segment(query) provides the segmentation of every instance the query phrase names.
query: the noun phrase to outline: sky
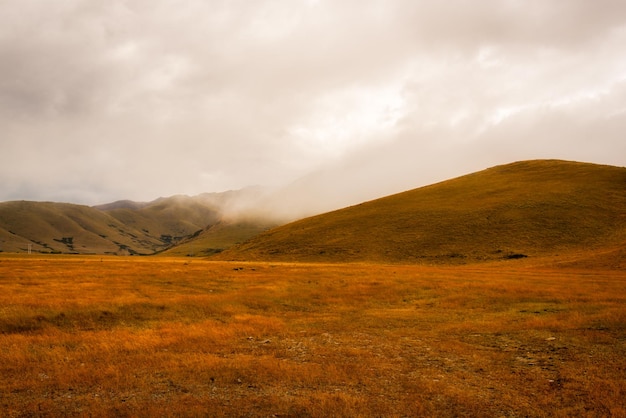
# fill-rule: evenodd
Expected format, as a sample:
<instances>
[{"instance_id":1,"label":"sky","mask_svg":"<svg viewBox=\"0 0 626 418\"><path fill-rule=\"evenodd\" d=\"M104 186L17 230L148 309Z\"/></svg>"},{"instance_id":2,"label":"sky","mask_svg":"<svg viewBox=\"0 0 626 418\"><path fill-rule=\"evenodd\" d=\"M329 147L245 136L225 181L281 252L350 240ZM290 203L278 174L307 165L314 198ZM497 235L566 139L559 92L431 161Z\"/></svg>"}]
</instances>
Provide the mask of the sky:
<instances>
[{"instance_id":1,"label":"sky","mask_svg":"<svg viewBox=\"0 0 626 418\"><path fill-rule=\"evenodd\" d=\"M329 209L425 185L496 165L527 159L552 158L626 166L626 3L620 0L191 0L54 0L0 0L0 200L49 200L93 205L123 199L147 201L163 196L216 192L258 185L301 191L296 203Z\"/></svg>"}]
</instances>

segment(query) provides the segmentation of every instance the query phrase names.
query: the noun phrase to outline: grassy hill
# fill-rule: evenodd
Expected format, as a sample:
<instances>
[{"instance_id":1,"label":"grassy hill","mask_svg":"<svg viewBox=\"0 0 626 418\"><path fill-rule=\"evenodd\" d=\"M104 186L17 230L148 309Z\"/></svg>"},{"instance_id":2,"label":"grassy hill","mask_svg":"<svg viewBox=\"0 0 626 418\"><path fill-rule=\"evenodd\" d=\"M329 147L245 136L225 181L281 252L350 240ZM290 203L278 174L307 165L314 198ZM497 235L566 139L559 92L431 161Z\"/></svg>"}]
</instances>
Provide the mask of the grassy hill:
<instances>
[{"instance_id":1,"label":"grassy hill","mask_svg":"<svg viewBox=\"0 0 626 418\"><path fill-rule=\"evenodd\" d=\"M206 228L199 233L164 251L159 253L159 255L166 256L209 256L223 251L233 246L241 243L252 237L256 236L276 225L274 221L258 220L221 221Z\"/></svg>"},{"instance_id":2,"label":"grassy hill","mask_svg":"<svg viewBox=\"0 0 626 418\"><path fill-rule=\"evenodd\" d=\"M130 254L154 254L201 233L205 229L219 223L232 204L250 194L251 190L207 193L196 196L173 196L149 202L120 201L94 207L64 203L22 201L0 202L0 252L26 252L29 246L35 253ZM213 238L212 247L224 249L227 243L216 242L219 236ZM257 234L260 230L250 232Z\"/></svg>"},{"instance_id":3,"label":"grassy hill","mask_svg":"<svg viewBox=\"0 0 626 418\"><path fill-rule=\"evenodd\" d=\"M26 252L30 243L32 251L42 253L87 253L110 254L147 254L164 245L160 240L138 229L128 226L111 216L92 207L63 203L19 201L0 203L0 250L7 252Z\"/></svg>"},{"instance_id":4,"label":"grassy hill","mask_svg":"<svg viewBox=\"0 0 626 418\"><path fill-rule=\"evenodd\" d=\"M215 256L219 259L230 260L318 261L322 262L365 261L384 262L456 264L489 260L590 253L621 254L626 242L626 168L553 160L534 160L499 166L450 180L294 222L271 230Z\"/></svg>"},{"instance_id":5,"label":"grassy hill","mask_svg":"<svg viewBox=\"0 0 626 418\"><path fill-rule=\"evenodd\" d=\"M214 224L220 219L219 208L212 202L206 202L197 197L181 196L173 196L168 198L162 198L138 208L128 207L122 207L105 210L108 214L126 225L131 226L159 239L164 244L169 245L174 244L187 237L199 232L208 225Z\"/></svg>"}]
</instances>

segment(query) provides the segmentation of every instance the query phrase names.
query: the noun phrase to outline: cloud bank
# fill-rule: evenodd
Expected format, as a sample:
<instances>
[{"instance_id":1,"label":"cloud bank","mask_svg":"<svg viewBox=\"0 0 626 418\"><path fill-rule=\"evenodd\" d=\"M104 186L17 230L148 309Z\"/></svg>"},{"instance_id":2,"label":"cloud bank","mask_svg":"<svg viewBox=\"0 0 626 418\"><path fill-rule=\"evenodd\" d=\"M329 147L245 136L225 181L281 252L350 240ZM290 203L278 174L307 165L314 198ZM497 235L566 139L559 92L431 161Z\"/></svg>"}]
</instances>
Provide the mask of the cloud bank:
<instances>
[{"instance_id":1,"label":"cloud bank","mask_svg":"<svg viewBox=\"0 0 626 418\"><path fill-rule=\"evenodd\" d=\"M251 185L285 186L297 179L309 198L300 201L304 206L323 199L322 210L393 193L502 163L531 158L559 158L624 166L626 160L626 7L622 1L551 0L423 1L282 0L236 1L112 0L108 2L5 0L0 7L0 200L50 200L94 204L121 199L147 200L179 193L191 194L240 188Z\"/></svg>"}]
</instances>

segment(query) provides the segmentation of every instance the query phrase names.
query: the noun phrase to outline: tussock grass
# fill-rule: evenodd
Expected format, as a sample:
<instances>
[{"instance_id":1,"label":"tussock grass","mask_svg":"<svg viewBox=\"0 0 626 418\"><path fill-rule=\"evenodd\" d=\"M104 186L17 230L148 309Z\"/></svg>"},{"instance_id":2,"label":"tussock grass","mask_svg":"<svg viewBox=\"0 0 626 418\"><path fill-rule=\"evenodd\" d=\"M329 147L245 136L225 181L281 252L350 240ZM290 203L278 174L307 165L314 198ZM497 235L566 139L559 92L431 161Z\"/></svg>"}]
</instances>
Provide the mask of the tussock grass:
<instances>
[{"instance_id":1,"label":"tussock grass","mask_svg":"<svg viewBox=\"0 0 626 418\"><path fill-rule=\"evenodd\" d=\"M392 416L622 416L626 411L626 276L623 272L522 267L503 270L501 265L474 267L438 267L365 264L231 263L169 258L21 257L2 255L0 261L0 406L6 416Z\"/></svg>"}]
</instances>

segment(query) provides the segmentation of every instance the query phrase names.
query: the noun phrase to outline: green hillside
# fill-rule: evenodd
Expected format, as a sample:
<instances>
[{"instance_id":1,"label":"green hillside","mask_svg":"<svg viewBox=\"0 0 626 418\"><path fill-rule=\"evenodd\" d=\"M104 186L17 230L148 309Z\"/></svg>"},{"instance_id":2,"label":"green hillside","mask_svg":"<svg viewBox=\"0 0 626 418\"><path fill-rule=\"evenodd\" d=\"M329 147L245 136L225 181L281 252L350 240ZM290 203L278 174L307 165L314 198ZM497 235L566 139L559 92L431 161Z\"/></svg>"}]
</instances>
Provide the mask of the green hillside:
<instances>
[{"instance_id":1,"label":"green hillside","mask_svg":"<svg viewBox=\"0 0 626 418\"><path fill-rule=\"evenodd\" d=\"M626 243L626 168L553 160L535 160L504 165L439 183L294 222L274 229L215 256L220 259L233 260L318 261L327 262L360 261L453 264L531 257L623 248Z\"/></svg>"}]
</instances>

